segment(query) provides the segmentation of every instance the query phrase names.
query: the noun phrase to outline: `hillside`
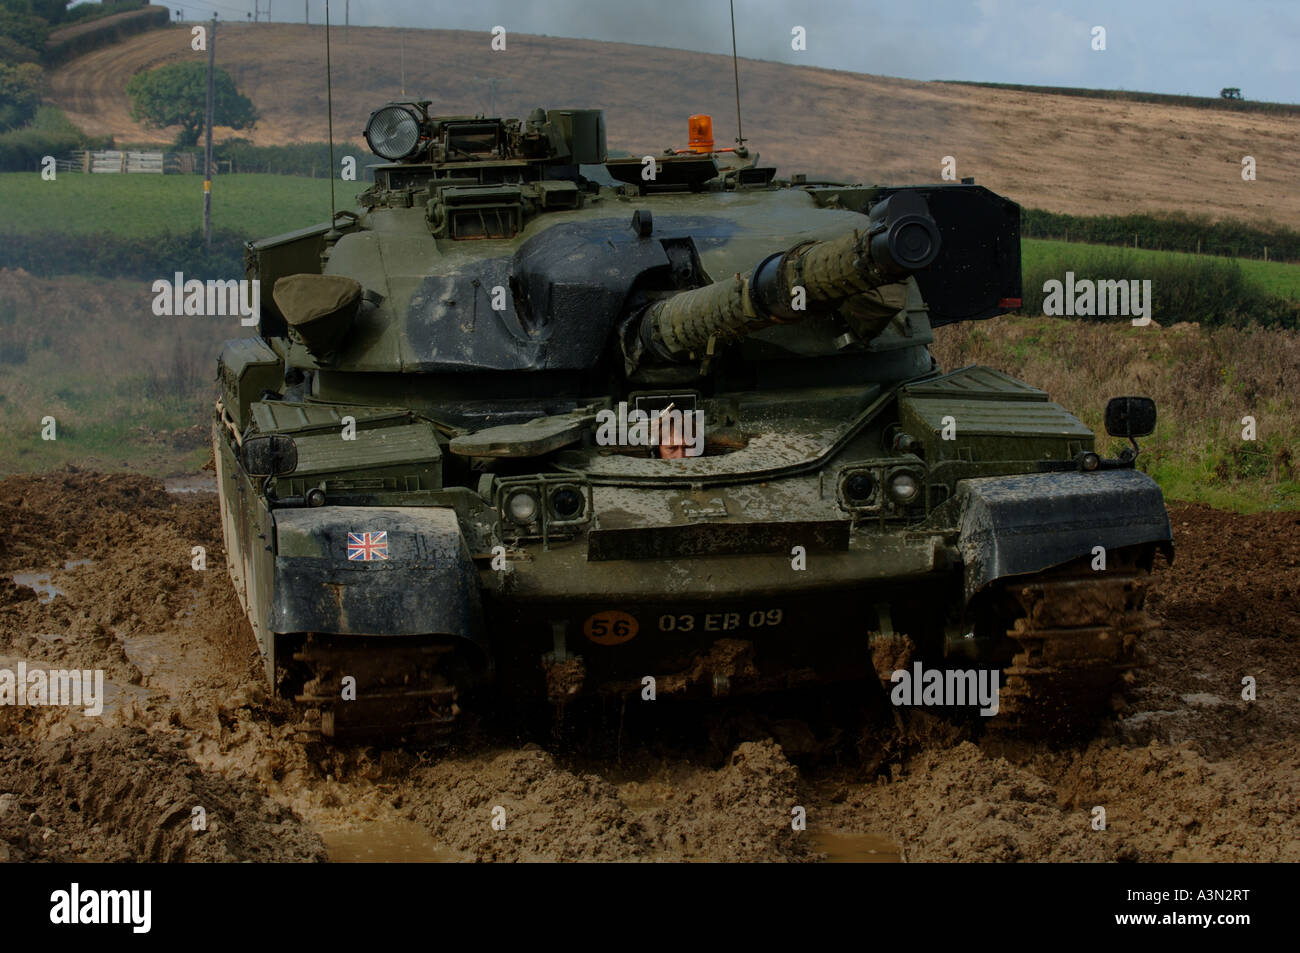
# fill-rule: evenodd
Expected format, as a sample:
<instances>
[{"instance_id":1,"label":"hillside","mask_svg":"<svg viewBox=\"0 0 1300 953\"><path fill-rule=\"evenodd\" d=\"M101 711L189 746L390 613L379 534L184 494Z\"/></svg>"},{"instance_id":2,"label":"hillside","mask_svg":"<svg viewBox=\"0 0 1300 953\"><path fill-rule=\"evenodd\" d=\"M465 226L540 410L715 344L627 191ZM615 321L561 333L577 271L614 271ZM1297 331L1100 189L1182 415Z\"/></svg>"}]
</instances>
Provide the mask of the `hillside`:
<instances>
[{"instance_id":1,"label":"hillside","mask_svg":"<svg viewBox=\"0 0 1300 953\"><path fill-rule=\"evenodd\" d=\"M740 65L745 128L751 146L784 171L859 181L936 181L943 155L956 156L958 172L1030 206L1077 215L1175 210L1300 226L1300 189L1287 186L1300 178L1300 127L1288 117L921 82L744 59ZM534 106L602 106L607 112L609 147L639 154L685 144L685 117L694 111L714 114L719 145L734 136L734 104L730 58L654 47L510 34L508 52L491 52L487 33L407 30L405 48L407 95L434 99L437 111L453 114L488 111L490 80L497 80L497 113L522 116ZM264 144L325 139L324 32L320 26L222 24L216 54L265 117L249 137ZM135 71L191 57L188 27L176 26L144 34L71 61L52 75L51 98L90 134L112 134L121 142L167 142L168 133L144 128L130 119L124 85ZM346 43L341 28L333 34L335 130L357 140L369 111L400 92L399 30L353 27ZM1258 182L1242 182L1239 162L1246 153L1258 160Z\"/></svg>"}]
</instances>

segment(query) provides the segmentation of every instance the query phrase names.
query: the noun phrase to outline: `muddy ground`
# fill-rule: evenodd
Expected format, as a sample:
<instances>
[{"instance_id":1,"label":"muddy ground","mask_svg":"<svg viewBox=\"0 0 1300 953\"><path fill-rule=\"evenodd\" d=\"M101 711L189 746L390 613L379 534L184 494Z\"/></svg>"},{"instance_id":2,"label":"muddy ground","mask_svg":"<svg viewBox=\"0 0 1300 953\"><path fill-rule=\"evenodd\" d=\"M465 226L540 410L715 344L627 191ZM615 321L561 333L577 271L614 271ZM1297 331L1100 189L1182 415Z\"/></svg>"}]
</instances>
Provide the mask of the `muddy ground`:
<instances>
[{"instance_id":1,"label":"muddy ground","mask_svg":"<svg viewBox=\"0 0 1300 953\"><path fill-rule=\"evenodd\" d=\"M0 480L0 667L100 668L108 681L106 710L97 718L60 708L0 707L0 860L707 860L1050 861L1300 860L1300 513L1231 515L1192 505L1171 510L1179 556L1172 568L1158 568L1150 600L1164 626L1147 640L1150 663L1131 686L1126 706L1089 741L1063 746L991 739L973 725L917 715L893 722L867 717L850 689L808 699L687 709L656 727L609 711L568 712L562 726L543 719L482 724L462 746L442 751L330 749L297 741L295 714L266 696L250 630L242 619L224 567L215 497L205 492L167 492L159 481L128 475L106 476L72 470ZM191 569L194 546L206 548L206 571ZM806 811L808 831L791 830L795 807ZM1241 699L1246 675L1257 683L1256 701ZM1095 807L1105 808L1106 830L1092 829Z\"/></svg>"}]
</instances>

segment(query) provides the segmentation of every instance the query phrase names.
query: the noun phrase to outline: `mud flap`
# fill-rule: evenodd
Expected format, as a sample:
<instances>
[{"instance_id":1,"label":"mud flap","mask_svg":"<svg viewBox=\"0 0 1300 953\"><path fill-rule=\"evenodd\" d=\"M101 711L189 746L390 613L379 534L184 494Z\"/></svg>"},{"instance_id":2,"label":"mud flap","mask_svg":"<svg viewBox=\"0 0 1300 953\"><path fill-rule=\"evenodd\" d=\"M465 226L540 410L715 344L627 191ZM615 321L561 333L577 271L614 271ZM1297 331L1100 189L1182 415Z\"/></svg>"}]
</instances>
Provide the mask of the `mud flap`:
<instances>
[{"instance_id":1,"label":"mud flap","mask_svg":"<svg viewBox=\"0 0 1300 953\"><path fill-rule=\"evenodd\" d=\"M276 555L269 625L272 633L310 632L346 635L391 636L436 634L462 637L481 647L487 657L478 576L453 509L438 507L325 507L275 510Z\"/></svg>"},{"instance_id":2,"label":"mud flap","mask_svg":"<svg viewBox=\"0 0 1300 953\"><path fill-rule=\"evenodd\" d=\"M1111 549L1155 542L1172 559L1172 531L1159 487L1150 477L1136 470L1112 470L1087 473L1048 473L960 480L956 495L961 505L959 545L964 565L964 588L967 601L985 586L1002 577L1041 571L1093 553L1095 546Z\"/></svg>"}]
</instances>

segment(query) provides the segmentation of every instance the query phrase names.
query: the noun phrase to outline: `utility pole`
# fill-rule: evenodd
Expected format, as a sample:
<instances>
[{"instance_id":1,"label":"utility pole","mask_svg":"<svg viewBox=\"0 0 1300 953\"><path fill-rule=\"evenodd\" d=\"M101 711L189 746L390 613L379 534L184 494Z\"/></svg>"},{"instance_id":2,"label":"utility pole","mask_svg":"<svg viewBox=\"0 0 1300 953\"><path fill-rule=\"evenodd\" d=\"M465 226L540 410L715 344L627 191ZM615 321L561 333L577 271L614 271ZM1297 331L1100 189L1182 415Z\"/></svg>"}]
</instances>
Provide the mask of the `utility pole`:
<instances>
[{"instance_id":1,"label":"utility pole","mask_svg":"<svg viewBox=\"0 0 1300 953\"><path fill-rule=\"evenodd\" d=\"M211 22L208 39L208 63L205 117L206 135L204 170L204 189L203 226L205 245L210 252L211 244L211 206L212 146L214 111L214 66L216 17L214 13Z\"/></svg>"},{"instance_id":2,"label":"utility pole","mask_svg":"<svg viewBox=\"0 0 1300 953\"><path fill-rule=\"evenodd\" d=\"M345 44L348 40L350 29L350 0L345 0Z\"/></svg>"},{"instance_id":3,"label":"utility pole","mask_svg":"<svg viewBox=\"0 0 1300 953\"><path fill-rule=\"evenodd\" d=\"M304 0L304 10L305 24L309 24L309 0Z\"/></svg>"},{"instance_id":4,"label":"utility pole","mask_svg":"<svg viewBox=\"0 0 1300 953\"><path fill-rule=\"evenodd\" d=\"M400 63L401 81L401 94L404 98L406 94L405 81L404 52L405 50L405 32L404 28L400 31L401 45Z\"/></svg>"}]
</instances>

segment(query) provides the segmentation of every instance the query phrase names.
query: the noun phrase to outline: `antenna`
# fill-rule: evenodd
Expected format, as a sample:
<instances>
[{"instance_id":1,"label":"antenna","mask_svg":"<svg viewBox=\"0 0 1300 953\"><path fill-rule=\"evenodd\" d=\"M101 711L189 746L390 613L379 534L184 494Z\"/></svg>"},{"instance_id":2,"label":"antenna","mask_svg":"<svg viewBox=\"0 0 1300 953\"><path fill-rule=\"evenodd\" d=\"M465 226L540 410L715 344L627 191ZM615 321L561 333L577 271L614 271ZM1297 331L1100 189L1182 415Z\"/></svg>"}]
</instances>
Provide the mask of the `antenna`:
<instances>
[{"instance_id":1,"label":"antenna","mask_svg":"<svg viewBox=\"0 0 1300 953\"><path fill-rule=\"evenodd\" d=\"M735 141L742 149L745 141L743 135L743 129L741 121L740 93L738 75L738 62L736 48L734 11L734 0L729 0L731 20L731 34L733 50L733 72L735 84L738 135Z\"/></svg>"},{"instance_id":2,"label":"antenna","mask_svg":"<svg viewBox=\"0 0 1300 953\"><path fill-rule=\"evenodd\" d=\"M336 215L334 178L335 174L333 129L332 124L332 68L330 50L330 31L329 0L325 0L325 29L327 64L327 114L329 145L329 168L331 207L331 214L330 223L333 230Z\"/></svg>"}]
</instances>

